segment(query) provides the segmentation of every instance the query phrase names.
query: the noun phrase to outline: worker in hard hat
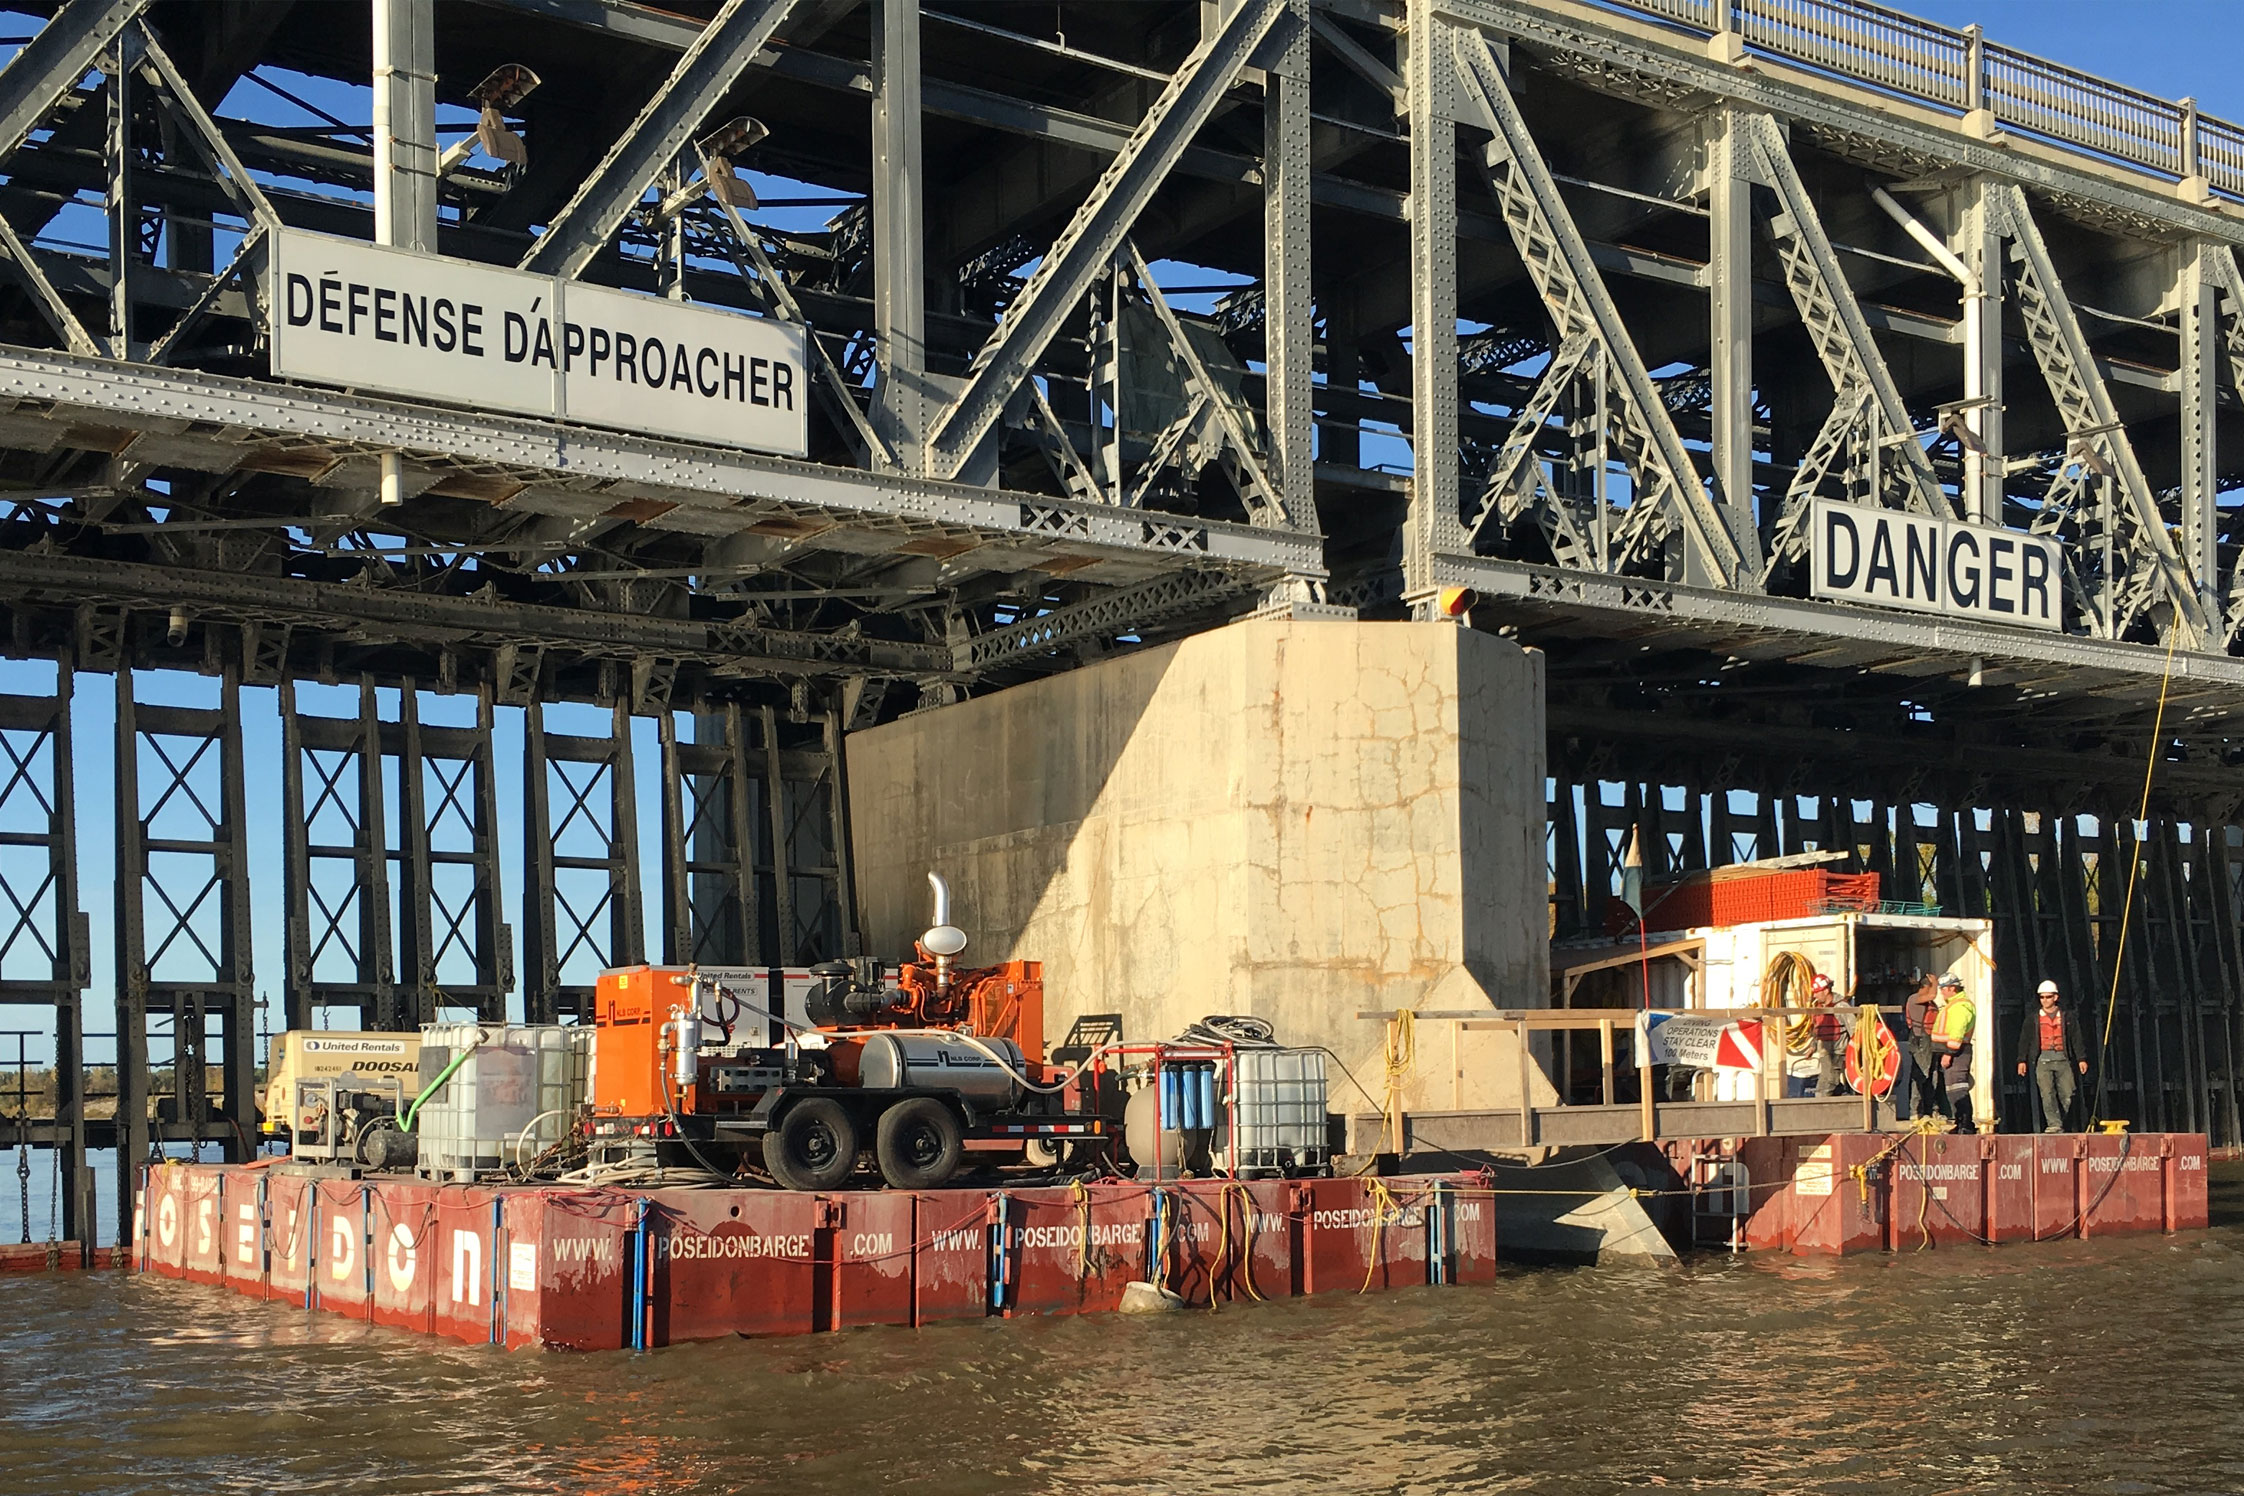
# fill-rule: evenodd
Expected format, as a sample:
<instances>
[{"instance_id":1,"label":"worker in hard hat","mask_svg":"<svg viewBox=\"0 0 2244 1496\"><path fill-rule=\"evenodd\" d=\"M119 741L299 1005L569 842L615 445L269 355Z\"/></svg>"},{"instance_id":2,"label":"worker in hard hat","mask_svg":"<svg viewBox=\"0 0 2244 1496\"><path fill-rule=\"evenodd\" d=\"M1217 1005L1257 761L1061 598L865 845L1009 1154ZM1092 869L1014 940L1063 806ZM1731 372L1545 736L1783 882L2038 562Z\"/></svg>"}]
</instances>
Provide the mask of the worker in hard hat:
<instances>
[{"instance_id":1,"label":"worker in hard hat","mask_svg":"<svg viewBox=\"0 0 2244 1496\"><path fill-rule=\"evenodd\" d=\"M1811 1021L1813 1048L1817 1066L1817 1094L1826 1098L1845 1093L1843 1051L1847 1035L1847 1023L1833 1010L1838 1000L1834 984L1830 976L1818 974L1811 985L1811 1007L1817 1010Z\"/></svg>"},{"instance_id":2,"label":"worker in hard hat","mask_svg":"<svg viewBox=\"0 0 2244 1496\"><path fill-rule=\"evenodd\" d=\"M1906 1034L1904 1057L1909 1063L1910 1110L1919 1118L1945 1114L1945 1103L1941 1080L1942 1070L1936 1058L1931 1028L1939 1003L1935 976L1928 972L1918 972L1915 986L1903 1005Z\"/></svg>"},{"instance_id":3,"label":"worker in hard hat","mask_svg":"<svg viewBox=\"0 0 2244 1496\"><path fill-rule=\"evenodd\" d=\"M1947 1106L1958 1133L1970 1134L1975 1132L1971 1092L1974 1030L1976 1026L1976 1007L1964 994L1964 982L1952 972L1939 980L1937 997L1938 1006L1929 1026Z\"/></svg>"},{"instance_id":4,"label":"worker in hard hat","mask_svg":"<svg viewBox=\"0 0 2244 1496\"><path fill-rule=\"evenodd\" d=\"M2058 983L2044 979L2037 988L2037 1009L2027 1013L2019 1036L2017 1073L2024 1078L2031 1071L2040 1101L2044 1133L2062 1133L2066 1112L2072 1105L2076 1090L2076 1077L2086 1074L2085 1046L2073 1016L2064 1010Z\"/></svg>"}]
</instances>

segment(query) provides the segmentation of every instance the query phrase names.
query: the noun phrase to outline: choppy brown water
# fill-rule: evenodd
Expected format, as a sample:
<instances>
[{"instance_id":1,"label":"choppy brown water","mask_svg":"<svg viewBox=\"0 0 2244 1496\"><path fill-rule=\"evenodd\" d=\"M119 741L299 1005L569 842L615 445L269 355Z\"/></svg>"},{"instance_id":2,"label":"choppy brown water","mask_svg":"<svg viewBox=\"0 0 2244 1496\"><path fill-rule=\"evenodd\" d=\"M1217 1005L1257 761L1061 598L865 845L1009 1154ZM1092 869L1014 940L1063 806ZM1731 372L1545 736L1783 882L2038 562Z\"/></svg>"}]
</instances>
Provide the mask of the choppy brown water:
<instances>
[{"instance_id":1,"label":"choppy brown water","mask_svg":"<svg viewBox=\"0 0 2244 1496\"><path fill-rule=\"evenodd\" d=\"M1052 1492L1601 1492L1645 1487L1758 1492L2204 1492L2244 1490L2244 1221L2234 1166L2216 1173L2216 1228L2202 1233L1822 1261L1705 1257L1679 1269L1507 1270L1496 1286L1337 1297L1164 1319L1029 1320L680 1347L638 1357L465 1349L165 1280L55 1275L0 1281L0 1493L262 1492L317 1493Z\"/></svg>"}]
</instances>

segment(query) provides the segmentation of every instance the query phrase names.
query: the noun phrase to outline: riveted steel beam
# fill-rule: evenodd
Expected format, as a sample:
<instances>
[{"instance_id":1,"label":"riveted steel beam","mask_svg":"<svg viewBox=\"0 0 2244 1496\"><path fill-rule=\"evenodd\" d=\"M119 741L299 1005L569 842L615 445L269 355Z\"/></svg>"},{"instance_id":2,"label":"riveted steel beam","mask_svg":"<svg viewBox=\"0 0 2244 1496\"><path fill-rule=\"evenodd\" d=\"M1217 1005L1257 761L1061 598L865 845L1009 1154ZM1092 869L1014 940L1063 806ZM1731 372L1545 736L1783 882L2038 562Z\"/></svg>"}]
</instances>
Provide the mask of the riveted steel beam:
<instances>
[{"instance_id":1,"label":"riveted steel beam","mask_svg":"<svg viewBox=\"0 0 2244 1496\"><path fill-rule=\"evenodd\" d=\"M0 71L0 163L13 155L68 92L96 67L122 34L148 7L150 0L68 0Z\"/></svg>"},{"instance_id":2,"label":"riveted steel beam","mask_svg":"<svg viewBox=\"0 0 2244 1496\"><path fill-rule=\"evenodd\" d=\"M1728 524L1709 496L1532 137L1486 38L1477 29L1459 28L1454 33L1460 95L1493 137L1486 158L1489 186L1561 338L1586 336L1604 351L1603 366L1611 383L1612 443L1637 480L1638 496L1613 530L1614 564L1638 557L1658 538L1655 525L1676 524L1687 538L1687 560L1695 572L1722 586L1756 590L1759 579L1745 570Z\"/></svg>"},{"instance_id":3,"label":"riveted steel beam","mask_svg":"<svg viewBox=\"0 0 2244 1496\"><path fill-rule=\"evenodd\" d=\"M951 668L951 652L939 646L766 629L728 621L699 621L536 604L296 578L0 550L0 603L68 606L84 599L157 612L184 605L199 619L317 626L366 639L392 638L433 647L493 651L505 645L540 650L556 658L687 661L732 674L797 678L857 674L942 675Z\"/></svg>"},{"instance_id":4,"label":"riveted steel beam","mask_svg":"<svg viewBox=\"0 0 2244 1496\"><path fill-rule=\"evenodd\" d=\"M955 648L954 669L969 675L1010 663L1061 653L1081 641L1104 638L1171 619L1210 610L1230 601L1249 599L1253 591L1219 572L1187 571L1062 607L962 641Z\"/></svg>"},{"instance_id":5,"label":"riveted steel beam","mask_svg":"<svg viewBox=\"0 0 2244 1496\"><path fill-rule=\"evenodd\" d=\"M1228 9L1178 69L1012 304L1000 326L975 357L966 386L934 421L928 441L927 471L940 478L959 478L973 462L1036 361L1119 250L1125 235L1230 87L1283 8L1283 0L1230 0Z\"/></svg>"},{"instance_id":6,"label":"riveted steel beam","mask_svg":"<svg viewBox=\"0 0 2244 1496\"><path fill-rule=\"evenodd\" d=\"M1106 505L879 474L722 448L699 447L528 419L443 409L229 377L24 350L0 350L0 398L17 401L19 419L46 409L62 421L124 432L162 433L175 453L208 443L210 471L229 471L276 437L292 450L325 452L335 462L388 449L446 469L517 472L516 485L564 480L574 488L622 486L616 495L695 501L704 534L746 529L781 511L813 541L823 527L808 511L835 509L827 524L878 529L904 543L918 537L1016 543L1056 554L1109 557L1132 564L1229 564L1309 575L1323 573L1319 543L1310 534L1231 523L1125 513Z\"/></svg>"}]
</instances>

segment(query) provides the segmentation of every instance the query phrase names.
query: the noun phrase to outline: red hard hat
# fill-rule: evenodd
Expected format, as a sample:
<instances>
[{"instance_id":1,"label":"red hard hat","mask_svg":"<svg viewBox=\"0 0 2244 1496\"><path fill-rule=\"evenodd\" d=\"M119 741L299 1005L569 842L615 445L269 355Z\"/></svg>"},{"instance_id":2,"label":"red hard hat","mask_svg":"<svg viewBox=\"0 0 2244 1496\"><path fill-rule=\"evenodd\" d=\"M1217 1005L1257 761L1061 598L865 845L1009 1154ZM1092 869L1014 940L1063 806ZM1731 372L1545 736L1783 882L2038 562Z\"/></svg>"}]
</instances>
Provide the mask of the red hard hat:
<instances>
[{"instance_id":1,"label":"red hard hat","mask_svg":"<svg viewBox=\"0 0 2244 1496\"><path fill-rule=\"evenodd\" d=\"M1834 990L1834 985L1830 976L1818 974L1814 979L1812 985L1812 990L1819 992L1826 992Z\"/></svg>"}]
</instances>

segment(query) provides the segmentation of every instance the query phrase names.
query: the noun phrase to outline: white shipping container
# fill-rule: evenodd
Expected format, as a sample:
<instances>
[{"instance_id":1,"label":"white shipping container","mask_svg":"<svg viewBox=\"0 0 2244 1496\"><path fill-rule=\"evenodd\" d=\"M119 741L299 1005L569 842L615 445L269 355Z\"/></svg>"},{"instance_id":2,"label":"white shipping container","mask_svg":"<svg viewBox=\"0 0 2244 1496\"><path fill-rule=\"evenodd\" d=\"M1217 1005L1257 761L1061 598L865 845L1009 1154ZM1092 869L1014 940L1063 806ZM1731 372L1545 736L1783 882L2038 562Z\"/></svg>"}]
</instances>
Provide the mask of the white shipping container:
<instances>
[{"instance_id":1,"label":"white shipping container","mask_svg":"<svg viewBox=\"0 0 2244 1496\"><path fill-rule=\"evenodd\" d=\"M1705 941L1702 963L1687 1006L1714 1010L1763 1006L1762 983L1773 958L1788 950L1804 956L1819 974L1830 976L1842 1002L1871 1003L1897 1014L1908 994L1907 974L1912 970L1957 975L1977 1013L1973 1044L1973 1107L1981 1131L1992 1130L1998 1088L1998 1039L1994 1015L1992 922L1984 919L1869 913L1841 913L1692 930L1688 936ZM1720 1072L1717 1099L1748 1099L1754 1094L1754 1076ZM1776 1059L1762 1082L1769 1095L1781 1094L1782 1060Z\"/></svg>"},{"instance_id":2,"label":"white shipping container","mask_svg":"<svg viewBox=\"0 0 2244 1496\"><path fill-rule=\"evenodd\" d=\"M424 1025L421 1040L422 1086L427 1085L466 1050L458 1069L418 1110L413 1129L419 1140L417 1172L427 1178L469 1180L528 1159L565 1136L586 1096L590 1030L572 1025L516 1026L464 1023Z\"/></svg>"}]
</instances>

